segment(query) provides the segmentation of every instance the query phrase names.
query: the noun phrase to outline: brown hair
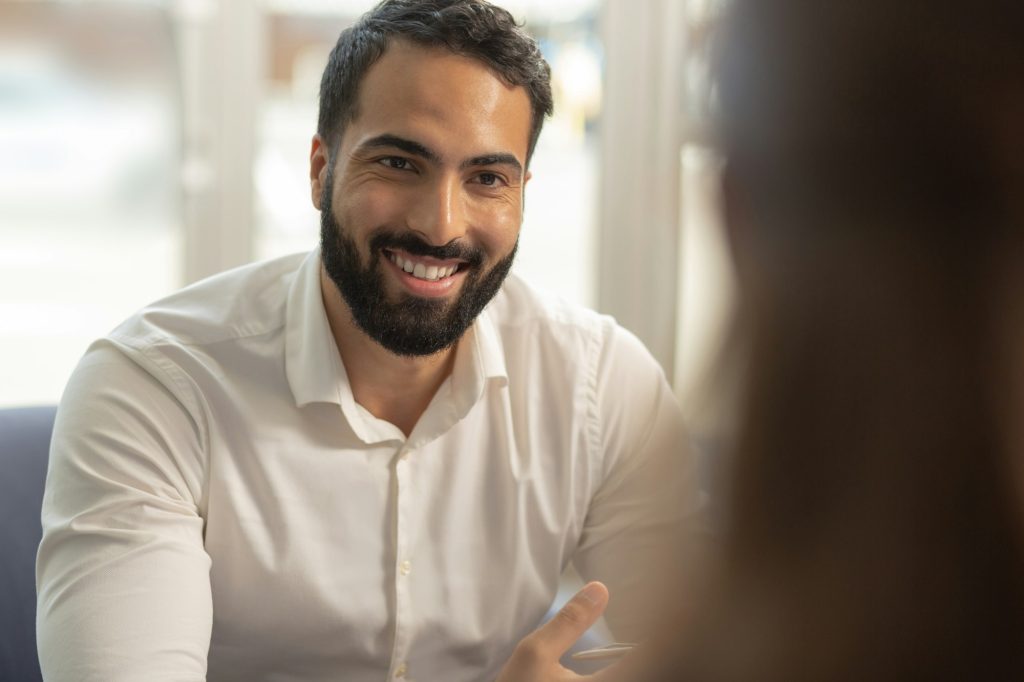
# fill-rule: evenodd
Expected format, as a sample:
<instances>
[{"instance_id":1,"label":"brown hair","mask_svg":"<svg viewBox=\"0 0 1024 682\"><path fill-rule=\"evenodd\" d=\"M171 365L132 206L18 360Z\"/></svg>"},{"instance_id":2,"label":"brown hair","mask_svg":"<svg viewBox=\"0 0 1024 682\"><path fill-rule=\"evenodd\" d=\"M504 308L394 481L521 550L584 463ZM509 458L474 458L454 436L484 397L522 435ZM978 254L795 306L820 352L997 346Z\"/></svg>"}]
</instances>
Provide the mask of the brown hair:
<instances>
[{"instance_id":1,"label":"brown hair","mask_svg":"<svg viewBox=\"0 0 1024 682\"><path fill-rule=\"evenodd\" d=\"M724 143L729 160L733 226L742 282L742 316L750 351L741 422L732 462L717 587L664 679L780 681L898 679L1018 679L1024 676L1024 514L1021 491L1023 440L1013 432L1024 413L1024 313L1019 299L1024 278L1024 211L1014 203L1024 190L1011 150L1024 153L1024 135L998 124L1007 106L1024 115L1024 13L1019 2L983 2L967 8L957 1L894 3L889 0L736 0L719 73Z\"/></svg>"}]
</instances>

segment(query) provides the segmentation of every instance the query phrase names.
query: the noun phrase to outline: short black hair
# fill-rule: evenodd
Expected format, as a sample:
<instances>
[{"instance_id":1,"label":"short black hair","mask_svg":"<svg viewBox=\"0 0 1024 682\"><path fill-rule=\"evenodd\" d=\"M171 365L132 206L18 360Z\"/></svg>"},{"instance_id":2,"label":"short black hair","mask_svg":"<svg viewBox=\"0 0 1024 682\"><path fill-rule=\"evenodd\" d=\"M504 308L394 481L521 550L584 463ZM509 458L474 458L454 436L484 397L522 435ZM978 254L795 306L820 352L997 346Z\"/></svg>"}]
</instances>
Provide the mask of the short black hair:
<instances>
[{"instance_id":1,"label":"short black hair","mask_svg":"<svg viewBox=\"0 0 1024 682\"><path fill-rule=\"evenodd\" d=\"M371 66L385 53L392 38L400 38L423 46L444 48L456 54L476 59L492 69L509 85L525 87L531 100L532 116L527 161L531 158L545 118L553 112L549 65L542 55L537 41L527 34L508 11L482 0L384 0L341 33L331 53L321 81L318 133L333 153L346 125L355 118L360 84Z\"/></svg>"}]
</instances>

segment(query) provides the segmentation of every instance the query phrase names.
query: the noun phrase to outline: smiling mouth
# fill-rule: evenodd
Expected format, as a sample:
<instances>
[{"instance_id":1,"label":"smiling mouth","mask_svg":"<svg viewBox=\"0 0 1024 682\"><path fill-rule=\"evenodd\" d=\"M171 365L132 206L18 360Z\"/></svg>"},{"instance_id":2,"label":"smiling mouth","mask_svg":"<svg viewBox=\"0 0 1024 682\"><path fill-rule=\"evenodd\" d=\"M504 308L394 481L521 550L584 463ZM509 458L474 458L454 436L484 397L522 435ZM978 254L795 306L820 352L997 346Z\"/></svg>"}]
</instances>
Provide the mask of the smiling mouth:
<instances>
[{"instance_id":1,"label":"smiling mouth","mask_svg":"<svg viewBox=\"0 0 1024 682\"><path fill-rule=\"evenodd\" d=\"M427 259L418 259L413 256L392 251L384 250L386 257L402 270L417 279L434 282L449 278L466 265L463 261L431 261Z\"/></svg>"}]
</instances>

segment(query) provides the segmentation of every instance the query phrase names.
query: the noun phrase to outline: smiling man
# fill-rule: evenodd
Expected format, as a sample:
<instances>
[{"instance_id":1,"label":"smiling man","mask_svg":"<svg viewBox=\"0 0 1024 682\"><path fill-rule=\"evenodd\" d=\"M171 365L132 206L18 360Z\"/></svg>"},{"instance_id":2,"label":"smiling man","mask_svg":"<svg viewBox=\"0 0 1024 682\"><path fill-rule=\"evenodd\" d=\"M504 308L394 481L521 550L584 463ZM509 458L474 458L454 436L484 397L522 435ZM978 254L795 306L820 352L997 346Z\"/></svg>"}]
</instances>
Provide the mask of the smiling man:
<instances>
[{"instance_id":1,"label":"smiling man","mask_svg":"<svg viewBox=\"0 0 1024 682\"><path fill-rule=\"evenodd\" d=\"M387 0L342 34L323 75L319 126L311 150L311 196L322 217L319 250L245 267L199 283L143 310L91 347L68 384L55 427L38 564L38 635L43 672L48 680L494 680L519 641L533 631L553 600L562 570L572 562L584 577L603 581L612 593L608 622L621 639L641 636L659 602L657 574L671 569L681 524L693 497L678 408L658 366L638 341L608 318L543 296L510 273L521 225L530 157L551 102L549 71L536 46L506 12L479 0Z\"/></svg>"},{"instance_id":2,"label":"smiling man","mask_svg":"<svg viewBox=\"0 0 1024 682\"><path fill-rule=\"evenodd\" d=\"M479 57L464 56L443 47L419 44L407 38L394 40L353 89L358 92L358 115L336 112L331 99L351 90L332 90L333 80L325 76L320 130L312 143L311 168L313 201L322 214L323 292L335 339L360 405L409 433L452 368L453 346L499 290L513 262L522 216L527 161L535 140L533 127L551 108L547 69L527 37L521 36L519 71L531 69L537 101L533 105L525 86L510 83ZM343 39L331 62L338 65L347 42ZM344 75L352 66L339 64ZM508 80L525 76L510 72Z\"/></svg>"}]
</instances>

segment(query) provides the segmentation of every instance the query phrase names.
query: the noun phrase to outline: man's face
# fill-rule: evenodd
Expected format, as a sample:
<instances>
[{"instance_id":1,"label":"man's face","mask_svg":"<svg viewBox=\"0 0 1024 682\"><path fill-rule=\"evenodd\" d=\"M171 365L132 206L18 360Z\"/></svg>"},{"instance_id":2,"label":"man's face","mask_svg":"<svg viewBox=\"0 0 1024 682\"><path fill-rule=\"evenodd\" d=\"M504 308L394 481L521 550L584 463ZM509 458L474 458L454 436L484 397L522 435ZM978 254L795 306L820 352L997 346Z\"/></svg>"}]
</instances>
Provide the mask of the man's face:
<instances>
[{"instance_id":1,"label":"man's face","mask_svg":"<svg viewBox=\"0 0 1024 682\"><path fill-rule=\"evenodd\" d=\"M356 116L345 129L336 154L317 170L314 145L314 201L322 215L321 237L325 271L338 288L358 327L386 348L399 355L428 355L452 346L499 288L512 263L522 219L525 164L531 121L530 98L523 87L509 87L480 62L445 51L395 41L367 73L361 85Z\"/></svg>"}]
</instances>

